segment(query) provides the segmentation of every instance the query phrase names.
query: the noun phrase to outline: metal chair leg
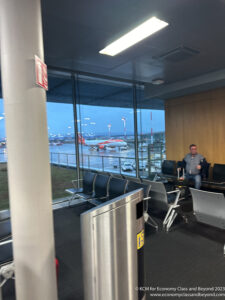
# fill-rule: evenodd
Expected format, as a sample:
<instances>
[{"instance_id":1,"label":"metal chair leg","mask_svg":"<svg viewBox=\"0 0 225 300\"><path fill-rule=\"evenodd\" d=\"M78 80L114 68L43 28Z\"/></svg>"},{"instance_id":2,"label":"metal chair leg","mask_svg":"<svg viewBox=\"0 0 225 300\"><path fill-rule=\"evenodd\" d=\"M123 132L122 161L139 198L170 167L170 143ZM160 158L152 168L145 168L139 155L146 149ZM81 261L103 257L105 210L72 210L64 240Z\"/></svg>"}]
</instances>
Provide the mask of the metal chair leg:
<instances>
[{"instance_id":1,"label":"metal chair leg","mask_svg":"<svg viewBox=\"0 0 225 300\"><path fill-rule=\"evenodd\" d=\"M170 217L166 227L166 229L167 233L170 229L177 215L178 214L174 211L176 210L173 210Z\"/></svg>"},{"instance_id":2,"label":"metal chair leg","mask_svg":"<svg viewBox=\"0 0 225 300\"><path fill-rule=\"evenodd\" d=\"M158 230L158 225L152 217L145 211L143 215L144 215L144 219L145 223L146 223L156 229L157 232Z\"/></svg>"},{"instance_id":3,"label":"metal chair leg","mask_svg":"<svg viewBox=\"0 0 225 300\"><path fill-rule=\"evenodd\" d=\"M165 227L168 222L169 217L173 208L174 207L170 206L165 217L163 221L163 227Z\"/></svg>"}]
</instances>

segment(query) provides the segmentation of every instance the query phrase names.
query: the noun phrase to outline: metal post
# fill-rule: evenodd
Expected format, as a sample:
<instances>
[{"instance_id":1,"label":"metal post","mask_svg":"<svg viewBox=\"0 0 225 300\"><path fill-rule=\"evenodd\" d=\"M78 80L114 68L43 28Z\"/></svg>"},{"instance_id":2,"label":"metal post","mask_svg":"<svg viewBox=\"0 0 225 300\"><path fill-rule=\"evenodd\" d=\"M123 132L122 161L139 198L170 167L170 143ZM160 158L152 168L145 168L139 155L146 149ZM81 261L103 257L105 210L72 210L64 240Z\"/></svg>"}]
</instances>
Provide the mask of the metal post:
<instances>
[{"instance_id":1,"label":"metal post","mask_svg":"<svg viewBox=\"0 0 225 300\"><path fill-rule=\"evenodd\" d=\"M102 169L104 173L104 156L102 156Z\"/></svg>"},{"instance_id":2,"label":"metal post","mask_svg":"<svg viewBox=\"0 0 225 300\"><path fill-rule=\"evenodd\" d=\"M1 60L2 80L6 126L8 161L8 170L11 216L13 243L13 251L16 279L16 300L38 300L42 299L57 300L57 295L54 238L53 229L52 198L51 185L46 107L46 92L35 84L35 67L34 56L36 55L44 60L42 29L41 7L40 0L1 0L0 32L1 42Z\"/></svg>"},{"instance_id":3,"label":"metal post","mask_svg":"<svg viewBox=\"0 0 225 300\"><path fill-rule=\"evenodd\" d=\"M88 169L90 169L90 156L88 154Z\"/></svg>"},{"instance_id":4,"label":"metal post","mask_svg":"<svg viewBox=\"0 0 225 300\"><path fill-rule=\"evenodd\" d=\"M151 153L150 149L151 145L149 143L148 145L148 176L150 179L151 171Z\"/></svg>"},{"instance_id":5,"label":"metal post","mask_svg":"<svg viewBox=\"0 0 225 300\"><path fill-rule=\"evenodd\" d=\"M76 160L77 176L78 188L80 188L80 172L79 155L79 141L78 132L77 113L77 109L76 104L77 106L76 95L76 83L75 76L74 73L71 77L72 81L72 97L73 103L74 121L75 138L75 142Z\"/></svg>"},{"instance_id":6,"label":"metal post","mask_svg":"<svg viewBox=\"0 0 225 300\"><path fill-rule=\"evenodd\" d=\"M58 166L59 168L60 160L60 153L58 153Z\"/></svg>"},{"instance_id":7,"label":"metal post","mask_svg":"<svg viewBox=\"0 0 225 300\"><path fill-rule=\"evenodd\" d=\"M66 158L67 164L67 168L68 166L68 155L70 154L66 154L66 156L67 160Z\"/></svg>"},{"instance_id":8,"label":"metal post","mask_svg":"<svg viewBox=\"0 0 225 300\"><path fill-rule=\"evenodd\" d=\"M138 138L137 121L137 107L136 90L136 84L133 84L133 101L134 119L134 131L135 153L136 172L136 176L138 179L140 175L139 172L139 159L138 142Z\"/></svg>"},{"instance_id":9,"label":"metal post","mask_svg":"<svg viewBox=\"0 0 225 300\"><path fill-rule=\"evenodd\" d=\"M161 164L162 166L163 156L163 152L162 154L163 148L161 143L160 146L160 156Z\"/></svg>"}]
</instances>

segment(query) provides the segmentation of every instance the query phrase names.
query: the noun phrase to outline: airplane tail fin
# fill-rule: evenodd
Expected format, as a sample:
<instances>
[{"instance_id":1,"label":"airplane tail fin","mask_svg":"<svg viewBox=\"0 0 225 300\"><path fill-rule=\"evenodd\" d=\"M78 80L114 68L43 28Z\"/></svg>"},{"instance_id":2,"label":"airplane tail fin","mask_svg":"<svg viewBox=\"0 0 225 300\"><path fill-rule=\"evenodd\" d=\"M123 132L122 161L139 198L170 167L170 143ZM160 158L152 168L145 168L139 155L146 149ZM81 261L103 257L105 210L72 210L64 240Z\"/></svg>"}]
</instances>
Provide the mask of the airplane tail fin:
<instances>
[{"instance_id":1,"label":"airplane tail fin","mask_svg":"<svg viewBox=\"0 0 225 300\"><path fill-rule=\"evenodd\" d=\"M79 132L78 135L78 143L84 145L85 145L85 140L81 134Z\"/></svg>"}]
</instances>

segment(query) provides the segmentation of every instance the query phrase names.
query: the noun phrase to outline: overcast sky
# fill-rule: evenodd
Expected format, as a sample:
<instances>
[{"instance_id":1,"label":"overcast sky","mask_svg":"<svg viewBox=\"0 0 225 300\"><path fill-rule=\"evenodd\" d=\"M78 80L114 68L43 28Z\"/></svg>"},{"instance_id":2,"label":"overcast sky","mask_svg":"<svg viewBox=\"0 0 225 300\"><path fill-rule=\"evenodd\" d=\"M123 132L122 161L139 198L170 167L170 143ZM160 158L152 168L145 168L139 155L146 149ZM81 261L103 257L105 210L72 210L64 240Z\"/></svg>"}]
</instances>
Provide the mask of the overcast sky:
<instances>
[{"instance_id":1,"label":"overcast sky","mask_svg":"<svg viewBox=\"0 0 225 300\"><path fill-rule=\"evenodd\" d=\"M124 134L124 121L126 124L126 131L128 135L133 133L133 109L119 108L88 106L81 105L78 111L78 119L79 131L88 134L95 135L102 134L109 135L109 128L110 126L111 135L116 134ZM51 103L47 103L47 109L49 133L56 134L66 135L69 133L73 133L73 109L72 104ZM154 132L165 131L164 111L150 110L146 110L138 110L138 129L144 133L150 133L152 127ZM0 98L0 139L5 138L5 126L3 100ZM151 117L151 111L152 113L152 120Z\"/></svg>"}]
</instances>

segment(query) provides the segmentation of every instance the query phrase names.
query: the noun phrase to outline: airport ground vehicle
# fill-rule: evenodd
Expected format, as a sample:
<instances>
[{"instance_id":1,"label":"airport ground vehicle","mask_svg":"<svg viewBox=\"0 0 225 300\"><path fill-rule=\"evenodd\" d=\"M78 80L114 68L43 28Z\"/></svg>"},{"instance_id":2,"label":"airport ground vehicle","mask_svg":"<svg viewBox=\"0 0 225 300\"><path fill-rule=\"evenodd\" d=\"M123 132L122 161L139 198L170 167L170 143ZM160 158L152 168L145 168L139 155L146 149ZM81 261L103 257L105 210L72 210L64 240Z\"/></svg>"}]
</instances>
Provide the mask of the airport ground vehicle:
<instances>
[{"instance_id":1,"label":"airport ground vehicle","mask_svg":"<svg viewBox=\"0 0 225 300\"><path fill-rule=\"evenodd\" d=\"M139 170L141 171L145 171L147 168L147 163L143 161L140 161L139 164ZM136 170L136 163L132 163L134 164L132 165L134 170Z\"/></svg>"},{"instance_id":2,"label":"airport ground vehicle","mask_svg":"<svg viewBox=\"0 0 225 300\"><path fill-rule=\"evenodd\" d=\"M133 169L133 167L131 163L129 162L124 162L121 168L123 172L124 171L132 171Z\"/></svg>"}]
</instances>

